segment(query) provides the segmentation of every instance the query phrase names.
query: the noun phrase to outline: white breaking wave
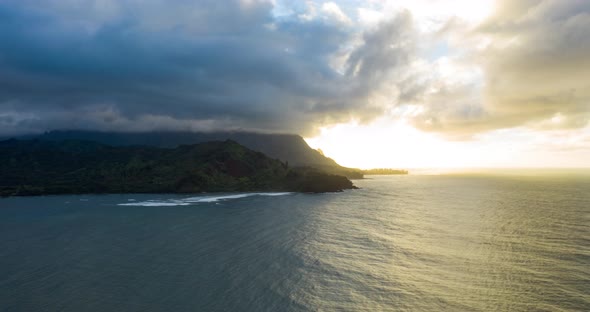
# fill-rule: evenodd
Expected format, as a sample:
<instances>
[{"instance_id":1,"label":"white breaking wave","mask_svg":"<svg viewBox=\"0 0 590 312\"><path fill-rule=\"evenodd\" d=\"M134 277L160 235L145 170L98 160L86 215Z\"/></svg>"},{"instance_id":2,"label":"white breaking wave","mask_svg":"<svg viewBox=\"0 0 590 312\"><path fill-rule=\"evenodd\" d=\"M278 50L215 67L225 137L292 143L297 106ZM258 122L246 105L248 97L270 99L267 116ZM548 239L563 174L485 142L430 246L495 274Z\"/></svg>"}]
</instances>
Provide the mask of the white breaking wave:
<instances>
[{"instance_id":1,"label":"white breaking wave","mask_svg":"<svg viewBox=\"0 0 590 312\"><path fill-rule=\"evenodd\" d=\"M249 193L239 194L220 196L211 196L193 197L182 200L185 202L193 203L206 202L215 202L225 200L236 199L254 196L280 196L292 194L289 192L282 192L280 193Z\"/></svg>"},{"instance_id":2,"label":"white breaking wave","mask_svg":"<svg viewBox=\"0 0 590 312\"><path fill-rule=\"evenodd\" d=\"M117 205L122 206L186 206L191 204L180 201L171 201L173 200L167 201L153 201L148 201L140 202L122 203Z\"/></svg>"},{"instance_id":3,"label":"white breaking wave","mask_svg":"<svg viewBox=\"0 0 590 312\"><path fill-rule=\"evenodd\" d=\"M205 196L193 197L182 199L156 200L151 200L139 202L132 202L117 204L120 206L185 206L197 203L210 203L229 200L249 197L256 196L281 196L293 194L290 192L275 192L273 193L247 193L227 195L215 196Z\"/></svg>"}]
</instances>

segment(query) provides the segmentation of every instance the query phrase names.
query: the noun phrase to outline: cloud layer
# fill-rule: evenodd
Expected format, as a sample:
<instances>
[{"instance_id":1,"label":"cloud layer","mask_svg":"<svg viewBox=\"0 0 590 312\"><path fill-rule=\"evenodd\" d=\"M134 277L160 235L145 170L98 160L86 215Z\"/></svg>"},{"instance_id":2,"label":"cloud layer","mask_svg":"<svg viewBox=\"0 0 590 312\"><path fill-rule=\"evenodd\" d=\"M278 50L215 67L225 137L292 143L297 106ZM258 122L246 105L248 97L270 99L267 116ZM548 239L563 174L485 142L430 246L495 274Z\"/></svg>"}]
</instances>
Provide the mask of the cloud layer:
<instances>
[{"instance_id":1,"label":"cloud layer","mask_svg":"<svg viewBox=\"0 0 590 312\"><path fill-rule=\"evenodd\" d=\"M371 1L307 2L296 7L279 2L260 0L139 1L133 0L9 0L0 2L0 134L35 132L59 128L75 128L140 131L155 129L210 130L241 129L311 134L321 126L354 120L364 121L408 107L415 113L402 115L421 129L457 135L466 135L494 129L527 125L534 127L583 127L588 123L590 91L590 41L586 35L590 29L590 3L584 0L506 1L498 3L496 13L481 23L468 25L452 15L425 31L413 11L401 9L390 10ZM438 50L434 42L442 42L449 50L429 57L428 52Z\"/></svg>"},{"instance_id":2,"label":"cloud layer","mask_svg":"<svg viewBox=\"0 0 590 312\"><path fill-rule=\"evenodd\" d=\"M497 9L493 15L474 27L465 27L450 19L438 35L454 40L456 45L463 45L462 54L455 60L459 73L462 66L471 68L476 74L468 80L457 84L449 83L450 79L438 81L433 91L424 95L426 112L414 121L423 129L453 133L458 135L511 127L526 126L538 129L579 128L586 126L590 119L590 40L587 35L590 30L590 2L582 0L509 1L503 0L496 4Z\"/></svg>"},{"instance_id":3,"label":"cloud layer","mask_svg":"<svg viewBox=\"0 0 590 312\"><path fill-rule=\"evenodd\" d=\"M147 1L19 1L2 1L0 12L0 131L36 131L59 127L81 127L132 130L146 130L152 128L183 128L203 130L228 127L277 131L309 132L317 123L345 121L354 116L372 116L381 110L368 104L376 88L360 80L370 74L365 70L357 78L339 73L330 64L352 37L342 13L334 3L325 7L325 14L304 19L296 17L275 18L272 14L273 4L266 1ZM368 65L376 55L364 55L360 51L354 60L361 69Z\"/></svg>"}]
</instances>

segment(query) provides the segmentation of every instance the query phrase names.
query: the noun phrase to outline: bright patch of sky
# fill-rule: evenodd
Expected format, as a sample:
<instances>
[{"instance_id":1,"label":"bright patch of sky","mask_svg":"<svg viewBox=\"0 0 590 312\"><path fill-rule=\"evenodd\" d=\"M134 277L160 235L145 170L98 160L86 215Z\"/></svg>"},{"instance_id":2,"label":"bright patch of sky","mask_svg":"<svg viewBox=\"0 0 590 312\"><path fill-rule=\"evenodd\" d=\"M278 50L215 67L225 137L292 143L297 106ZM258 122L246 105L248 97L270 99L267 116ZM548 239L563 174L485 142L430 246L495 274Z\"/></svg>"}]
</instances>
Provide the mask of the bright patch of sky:
<instances>
[{"instance_id":1,"label":"bright patch of sky","mask_svg":"<svg viewBox=\"0 0 590 312\"><path fill-rule=\"evenodd\" d=\"M590 127L573 131L560 131L538 132L523 127L498 130L482 134L473 139L464 141L452 141L433 133L419 131L402 119L382 118L369 125L363 125L356 122L323 128L320 135L306 140L312 148L321 148L325 156L332 157L345 166L368 169L375 168L478 168L486 167L505 168L540 168L544 167L567 168L587 167L587 160L590 153Z\"/></svg>"},{"instance_id":2,"label":"bright patch of sky","mask_svg":"<svg viewBox=\"0 0 590 312\"><path fill-rule=\"evenodd\" d=\"M423 103L401 103L386 116L372 122L364 124L357 121L322 128L318 136L306 140L311 146L321 148L326 155L334 158L345 166L366 168L385 167L412 168L437 167L442 168L473 167L586 167L590 165L590 124L580 129L559 129L566 118L559 112L550 118L540 123L480 132L468 138L452 138L432 132L424 132L413 126L408 117L421 115L424 110ZM435 84L425 94L438 94L448 91L450 86L468 89L473 96L472 103L468 107L483 111L485 103L484 93L485 75L483 64L471 60L466 56L472 51L487 50L491 41L486 35L467 39L460 34L440 35L441 31L452 23L460 24L463 32L467 32L490 16L495 11L495 2L491 0L416 0L368 1L350 1L348 5L356 6L355 11L350 7L344 7L346 12L356 11L355 19L359 28L370 28L398 13L406 10L410 12L420 35L418 59L414 61L415 68L423 68L423 76L441 83ZM450 105L441 101L440 105ZM428 105L436 107L436 102Z\"/></svg>"}]
</instances>

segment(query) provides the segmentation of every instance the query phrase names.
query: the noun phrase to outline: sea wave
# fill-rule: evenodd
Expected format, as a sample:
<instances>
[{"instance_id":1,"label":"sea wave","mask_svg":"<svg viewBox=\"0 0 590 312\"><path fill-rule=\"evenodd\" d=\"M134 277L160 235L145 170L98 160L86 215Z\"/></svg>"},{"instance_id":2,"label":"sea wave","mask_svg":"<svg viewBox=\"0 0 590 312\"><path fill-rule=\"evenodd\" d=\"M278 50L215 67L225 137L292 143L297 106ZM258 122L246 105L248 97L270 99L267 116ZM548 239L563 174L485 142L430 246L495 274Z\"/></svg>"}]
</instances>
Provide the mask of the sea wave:
<instances>
[{"instance_id":1,"label":"sea wave","mask_svg":"<svg viewBox=\"0 0 590 312\"><path fill-rule=\"evenodd\" d=\"M210 203L238 199L255 196L283 196L293 194L290 192L263 192L261 193L243 193L226 195L206 196L202 196L192 197L181 199L153 200L134 202L120 203L119 206L186 206L198 203Z\"/></svg>"}]
</instances>

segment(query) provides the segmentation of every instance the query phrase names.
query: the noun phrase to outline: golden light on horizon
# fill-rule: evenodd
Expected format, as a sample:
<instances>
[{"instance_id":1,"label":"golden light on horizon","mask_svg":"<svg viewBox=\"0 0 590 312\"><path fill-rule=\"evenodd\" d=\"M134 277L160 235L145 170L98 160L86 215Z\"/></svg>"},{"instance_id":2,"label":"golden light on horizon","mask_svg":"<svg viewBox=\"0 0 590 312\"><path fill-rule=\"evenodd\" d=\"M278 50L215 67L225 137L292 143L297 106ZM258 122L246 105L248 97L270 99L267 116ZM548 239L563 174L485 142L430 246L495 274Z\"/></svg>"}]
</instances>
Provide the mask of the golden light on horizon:
<instances>
[{"instance_id":1,"label":"golden light on horizon","mask_svg":"<svg viewBox=\"0 0 590 312\"><path fill-rule=\"evenodd\" d=\"M590 126L580 130L574 135L565 135L561 132L540 132L523 128L504 129L476 135L472 139L454 140L418 130L403 120L394 120L387 118L382 118L370 124L363 125L356 122L341 124L331 127L322 128L319 135L305 140L312 148L321 149L325 154L344 166L364 169L383 168L414 169L419 168L506 168L510 167L527 168L535 168L552 167L559 168L588 167L584 162L588 155L584 142L590 138Z\"/></svg>"},{"instance_id":2,"label":"golden light on horizon","mask_svg":"<svg viewBox=\"0 0 590 312\"><path fill-rule=\"evenodd\" d=\"M378 168L411 168L436 167L447 168L465 165L465 151L451 143L446 142L433 135L421 132L403 122L386 123L385 119L369 125L360 125L356 123L343 124L328 128L322 128L320 136L306 140L311 147L322 149L326 156L334 158L341 165L363 169ZM431 157L436 152L436 158Z\"/></svg>"}]
</instances>

